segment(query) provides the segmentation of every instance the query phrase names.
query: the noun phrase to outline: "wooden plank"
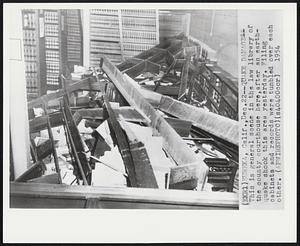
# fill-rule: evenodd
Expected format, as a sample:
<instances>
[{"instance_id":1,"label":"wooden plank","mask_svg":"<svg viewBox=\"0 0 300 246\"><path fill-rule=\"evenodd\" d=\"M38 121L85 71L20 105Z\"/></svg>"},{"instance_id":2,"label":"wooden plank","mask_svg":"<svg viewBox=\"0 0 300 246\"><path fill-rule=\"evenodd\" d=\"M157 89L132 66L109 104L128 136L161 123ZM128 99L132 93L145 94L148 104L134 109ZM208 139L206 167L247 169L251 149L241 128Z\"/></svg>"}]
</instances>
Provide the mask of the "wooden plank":
<instances>
[{"instance_id":1,"label":"wooden plank","mask_svg":"<svg viewBox=\"0 0 300 246\"><path fill-rule=\"evenodd\" d=\"M69 93L80 90L95 91L100 91L104 89L105 85L105 83L100 83L97 81L93 80L93 78L86 78L84 79L79 81L75 83L69 83L68 81L66 82L67 86L65 89L61 89L56 92L49 94L44 95L34 100L28 102L27 107L28 105L28 109L39 106L50 101L55 100L64 96L66 92Z\"/></svg>"},{"instance_id":2,"label":"wooden plank","mask_svg":"<svg viewBox=\"0 0 300 246\"><path fill-rule=\"evenodd\" d=\"M119 188L87 186L73 186L61 184L60 185L50 184L40 184L18 183L10 182L10 208L16 207L23 208L27 207L31 208L35 207L44 208L53 208L57 207L64 208L84 208L88 198L99 198L100 204L107 205L100 207L107 208L128 208L132 209L139 208L149 208L153 209L162 207L158 205L164 205L163 208L170 209L190 209L194 208L199 209L238 209L238 193L224 192L208 192L202 191L176 190L169 190L145 188ZM104 201L109 203L100 203ZM127 202L127 206L123 204Z\"/></svg>"},{"instance_id":3,"label":"wooden plank","mask_svg":"<svg viewBox=\"0 0 300 246\"><path fill-rule=\"evenodd\" d=\"M26 182L33 183L39 183L56 184L60 184L59 177L57 173L55 173L47 175L32 179L31 179Z\"/></svg>"},{"instance_id":4,"label":"wooden plank","mask_svg":"<svg viewBox=\"0 0 300 246\"><path fill-rule=\"evenodd\" d=\"M178 86L180 82L180 78L175 75L171 73L167 74L162 78L162 83L170 83L175 86ZM175 70L172 71L175 72Z\"/></svg>"},{"instance_id":5,"label":"wooden plank","mask_svg":"<svg viewBox=\"0 0 300 246\"><path fill-rule=\"evenodd\" d=\"M103 121L101 120L92 120L86 119L85 123L85 127L91 127L93 129L97 128Z\"/></svg>"},{"instance_id":6,"label":"wooden plank","mask_svg":"<svg viewBox=\"0 0 300 246\"><path fill-rule=\"evenodd\" d=\"M30 133L33 133L41 131L45 129L47 129L47 116L44 115L44 116L37 117L30 120L29 121ZM56 127L62 125L63 123L63 118L61 112L57 112L49 114L49 117L50 123L52 127Z\"/></svg>"},{"instance_id":7,"label":"wooden plank","mask_svg":"<svg viewBox=\"0 0 300 246\"><path fill-rule=\"evenodd\" d=\"M129 186L133 187L137 187L137 183L135 171L132 157L130 153L130 149L126 136L123 131L117 119L118 116L116 114L113 110L111 104L108 100L106 95L104 93L103 97L104 99L104 103L109 116L108 120L114 132L118 145L128 176L129 182Z\"/></svg>"},{"instance_id":8,"label":"wooden plank","mask_svg":"<svg viewBox=\"0 0 300 246\"><path fill-rule=\"evenodd\" d=\"M121 199L113 199L113 200L106 198L93 199L97 204L95 202L93 209L97 208L106 209L144 209L175 210L183 209L184 210L227 210L238 209L238 207L219 206L209 205L193 205L165 203L153 202L149 199L150 200L134 201L129 201ZM61 198L44 197L20 196L10 196L10 208L34 208L67 209L81 209L92 208L86 206L93 206L86 203L88 201L84 198L77 199ZM217 192L220 193L229 193L227 192Z\"/></svg>"},{"instance_id":9,"label":"wooden plank","mask_svg":"<svg viewBox=\"0 0 300 246\"><path fill-rule=\"evenodd\" d=\"M142 87L149 90L154 91L155 88L155 92L159 93L163 95L174 96L178 96L179 90L179 86L175 85L161 86L163 85L161 85L156 88L156 86L154 85L142 85Z\"/></svg>"},{"instance_id":10,"label":"wooden plank","mask_svg":"<svg viewBox=\"0 0 300 246\"><path fill-rule=\"evenodd\" d=\"M34 141L30 136L30 150L32 159L35 164L38 160L36 149L36 146Z\"/></svg>"},{"instance_id":11,"label":"wooden plank","mask_svg":"<svg viewBox=\"0 0 300 246\"><path fill-rule=\"evenodd\" d=\"M127 74L129 76L133 78L134 78L140 74L145 70L146 66L146 61L142 61L144 62L139 63L136 65L124 71L123 72Z\"/></svg>"},{"instance_id":12,"label":"wooden plank","mask_svg":"<svg viewBox=\"0 0 300 246\"><path fill-rule=\"evenodd\" d=\"M166 49L173 55L177 54L181 49L182 51L182 41L180 40L172 40L171 42L171 46L170 46Z\"/></svg>"},{"instance_id":13,"label":"wooden plank","mask_svg":"<svg viewBox=\"0 0 300 246\"><path fill-rule=\"evenodd\" d=\"M198 185L198 175L197 175L199 171L198 166L197 164L191 164L187 165L183 165L171 168L170 172L169 187L171 189L193 189L197 187ZM207 172L208 174L208 169Z\"/></svg>"},{"instance_id":14,"label":"wooden plank","mask_svg":"<svg viewBox=\"0 0 300 246\"><path fill-rule=\"evenodd\" d=\"M88 209L92 209L101 208L99 205L98 207L99 203L99 199L95 198L88 198L86 201L85 208Z\"/></svg>"},{"instance_id":15,"label":"wooden plank","mask_svg":"<svg viewBox=\"0 0 300 246\"><path fill-rule=\"evenodd\" d=\"M183 48L184 52L184 55L187 56L192 56L196 54L197 54L198 50L198 46L187 46L189 47L185 47Z\"/></svg>"},{"instance_id":16,"label":"wooden plank","mask_svg":"<svg viewBox=\"0 0 300 246\"><path fill-rule=\"evenodd\" d=\"M45 104L44 103L44 108L45 116L47 116L47 120L48 132L49 138L51 142L52 148L52 153L54 158L55 168L58 175L59 183L62 183L62 180L60 174L60 169L58 159L56 148L54 140L51 126L50 122L49 117L47 114L47 108Z\"/></svg>"},{"instance_id":17,"label":"wooden plank","mask_svg":"<svg viewBox=\"0 0 300 246\"><path fill-rule=\"evenodd\" d=\"M79 109L75 111L72 110L73 113L74 111L80 114L82 118L82 119L99 120L105 120L103 112L103 108L91 108L87 109Z\"/></svg>"},{"instance_id":18,"label":"wooden plank","mask_svg":"<svg viewBox=\"0 0 300 246\"><path fill-rule=\"evenodd\" d=\"M194 88L195 82L196 84L195 79L199 74L202 69L202 64L199 65L200 47L196 45L195 50L196 55L194 64L195 68L193 72L192 70L192 75L190 80L190 84L189 82L188 86L187 103L190 103L192 97L192 93Z\"/></svg>"},{"instance_id":19,"label":"wooden plank","mask_svg":"<svg viewBox=\"0 0 300 246\"><path fill-rule=\"evenodd\" d=\"M76 125L78 125L80 123L82 119L81 114L76 111L75 112L73 115L73 118Z\"/></svg>"},{"instance_id":20,"label":"wooden plank","mask_svg":"<svg viewBox=\"0 0 300 246\"><path fill-rule=\"evenodd\" d=\"M160 65L157 64L153 62L147 60L146 62L146 66L145 70L148 72L150 72L154 74L159 74L160 69Z\"/></svg>"},{"instance_id":21,"label":"wooden plank","mask_svg":"<svg viewBox=\"0 0 300 246\"><path fill-rule=\"evenodd\" d=\"M194 87L196 74L195 71L192 75L192 76L190 80L190 82L188 86L188 92L186 98L187 99L186 102L189 103L190 103L192 98L192 94Z\"/></svg>"},{"instance_id":22,"label":"wooden plank","mask_svg":"<svg viewBox=\"0 0 300 246\"><path fill-rule=\"evenodd\" d=\"M166 96L162 96L161 101L159 105L159 109L173 116L183 119L188 120L193 122L193 125L211 134L238 146L239 142L239 126L238 122L225 117L205 110L179 101Z\"/></svg>"},{"instance_id":23,"label":"wooden plank","mask_svg":"<svg viewBox=\"0 0 300 246\"><path fill-rule=\"evenodd\" d=\"M121 124L126 133L129 143L130 150L133 161L135 172L137 183L137 187L150 188L158 188L158 186L148 155L144 145L141 141L139 141L133 131L127 126L125 121L121 119Z\"/></svg>"},{"instance_id":24,"label":"wooden plank","mask_svg":"<svg viewBox=\"0 0 300 246\"><path fill-rule=\"evenodd\" d=\"M188 137L190 133L191 129L192 123L191 121L181 120L183 119L171 118L165 118L165 119L174 129L181 137Z\"/></svg>"},{"instance_id":25,"label":"wooden plank","mask_svg":"<svg viewBox=\"0 0 300 246\"><path fill-rule=\"evenodd\" d=\"M123 118L127 121L133 122L146 123L146 121L143 116L136 111L133 107L128 106L125 106L121 107L114 109L114 112L118 115L122 116L122 118Z\"/></svg>"},{"instance_id":26,"label":"wooden plank","mask_svg":"<svg viewBox=\"0 0 300 246\"><path fill-rule=\"evenodd\" d=\"M64 100L63 114L65 118L64 118L68 136L71 144L73 154L76 158L76 162L77 164L78 165L74 166L74 170L75 176L84 181L85 186L86 185L88 184L87 177L90 177L91 173L91 168L88 162L85 152L85 150L82 139L72 115L69 107L66 102L66 100Z\"/></svg>"},{"instance_id":27,"label":"wooden plank","mask_svg":"<svg viewBox=\"0 0 300 246\"><path fill-rule=\"evenodd\" d=\"M14 181L17 182L25 182L31 179L39 177L43 174L46 168L43 163L38 161L38 162L33 165L21 175Z\"/></svg>"},{"instance_id":28,"label":"wooden plank","mask_svg":"<svg viewBox=\"0 0 300 246\"><path fill-rule=\"evenodd\" d=\"M143 61L142 59L132 58L130 59L129 59L122 63L118 65L117 66L120 71L123 71L130 68Z\"/></svg>"},{"instance_id":29,"label":"wooden plank","mask_svg":"<svg viewBox=\"0 0 300 246\"><path fill-rule=\"evenodd\" d=\"M162 96L164 96L159 93L154 92L149 90L142 87L140 88L140 92L146 101L150 104L155 108L158 108L159 105L162 97Z\"/></svg>"},{"instance_id":30,"label":"wooden plank","mask_svg":"<svg viewBox=\"0 0 300 246\"><path fill-rule=\"evenodd\" d=\"M159 52L146 60L152 62L154 63L157 63L164 59L165 59L165 57L167 53L167 51L162 51L164 52Z\"/></svg>"},{"instance_id":31,"label":"wooden plank","mask_svg":"<svg viewBox=\"0 0 300 246\"><path fill-rule=\"evenodd\" d=\"M109 82L106 87L105 90L105 94L106 94L109 101L112 102L117 102L121 105L127 105L126 101L116 88L113 83Z\"/></svg>"},{"instance_id":32,"label":"wooden plank","mask_svg":"<svg viewBox=\"0 0 300 246\"><path fill-rule=\"evenodd\" d=\"M46 141L36 147L37 157L38 160L42 160L53 153L52 144L51 140L49 139L46 140Z\"/></svg>"}]
</instances>

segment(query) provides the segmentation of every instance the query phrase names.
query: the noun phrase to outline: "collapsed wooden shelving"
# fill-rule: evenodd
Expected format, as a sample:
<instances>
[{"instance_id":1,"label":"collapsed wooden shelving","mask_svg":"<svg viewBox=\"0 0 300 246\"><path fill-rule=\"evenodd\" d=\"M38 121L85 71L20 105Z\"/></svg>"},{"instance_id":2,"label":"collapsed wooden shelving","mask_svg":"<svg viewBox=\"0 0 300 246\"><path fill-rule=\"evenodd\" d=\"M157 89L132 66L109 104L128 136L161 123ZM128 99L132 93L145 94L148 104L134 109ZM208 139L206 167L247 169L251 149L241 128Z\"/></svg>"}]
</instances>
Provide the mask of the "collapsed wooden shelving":
<instances>
[{"instance_id":1,"label":"collapsed wooden shelving","mask_svg":"<svg viewBox=\"0 0 300 246\"><path fill-rule=\"evenodd\" d=\"M102 207L121 208L221 208L234 209L238 207L238 194L233 192L235 173L238 167L238 149L237 145L238 131L237 122L179 101L171 97L141 87L135 78L143 73L158 73L162 67L162 60L169 59L166 71L170 71L181 64L184 68L187 63L179 61L185 58L185 54L199 51L198 48L182 48L182 44L177 40L168 46L164 44L142 53L136 57L116 67L107 58L103 57L93 75L76 82L70 81L64 81L65 87L51 94L45 95L28 103L29 111L44 106L45 115L30 119L30 133L35 134L50 127L64 126L70 159L77 184L61 184L59 171L47 175L43 174L44 167L42 157L20 178L11 183L11 207L60 207L97 208ZM98 158L93 156L98 143L103 141L100 136L94 133L95 139L89 143L88 148L77 128L83 118L95 129L104 122L107 121L112 134L113 141L118 148L125 167L126 188L114 187L106 188L92 186L93 169ZM133 129L141 128L150 130L150 137L158 136L162 141L161 149L170 161L170 166L159 172L153 164L153 154L141 135ZM87 100L82 100L80 105L72 104L73 94L80 91L96 92L95 96L85 96ZM202 143L210 144L216 150L223 154L224 158L207 158L215 152L203 148ZM203 190L208 180L215 183L216 190L224 190L228 192L208 191ZM49 147L51 155L54 151L53 145L45 145L45 153ZM33 157L39 156L36 147L32 146ZM217 165L224 165L217 170ZM223 168L228 164L230 168Z\"/></svg>"}]
</instances>

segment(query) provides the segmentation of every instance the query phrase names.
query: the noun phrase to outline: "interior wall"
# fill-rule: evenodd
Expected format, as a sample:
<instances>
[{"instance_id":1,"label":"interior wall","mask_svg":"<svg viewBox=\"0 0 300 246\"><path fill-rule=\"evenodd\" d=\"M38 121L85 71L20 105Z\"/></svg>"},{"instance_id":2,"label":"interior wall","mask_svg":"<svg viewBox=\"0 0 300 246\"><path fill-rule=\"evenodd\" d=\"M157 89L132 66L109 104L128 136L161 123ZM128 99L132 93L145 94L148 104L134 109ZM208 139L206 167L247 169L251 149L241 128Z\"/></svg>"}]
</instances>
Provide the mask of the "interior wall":
<instances>
[{"instance_id":1,"label":"interior wall","mask_svg":"<svg viewBox=\"0 0 300 246\"><path fill-rule=\"evenodd\" d=\"M9 92L9 122L11 138L11 148L13 156L14 172L15 179L16 178L25 172L29 166L30 162L29 135L29 128L27 104L26 91L25 69L22 28L22 21L21 10L10 8L8 13L7 22L8 23L5 35L6 48L8 46L8 63L8 71L5 92Z\"/></svg>"},{"instance_id":2,"label":"interior wall","mask_svg":"<svg viewBox=\"0 0 300 246\"><path fill-rule=\"evenodd\" d=\"M191 12L190 35L198 39L217 51L218 65L228 72L237 78L238 70L238 53L237 36L238 38L237 29L237 10L199 10Z\"/></svg>"}]
</instances>

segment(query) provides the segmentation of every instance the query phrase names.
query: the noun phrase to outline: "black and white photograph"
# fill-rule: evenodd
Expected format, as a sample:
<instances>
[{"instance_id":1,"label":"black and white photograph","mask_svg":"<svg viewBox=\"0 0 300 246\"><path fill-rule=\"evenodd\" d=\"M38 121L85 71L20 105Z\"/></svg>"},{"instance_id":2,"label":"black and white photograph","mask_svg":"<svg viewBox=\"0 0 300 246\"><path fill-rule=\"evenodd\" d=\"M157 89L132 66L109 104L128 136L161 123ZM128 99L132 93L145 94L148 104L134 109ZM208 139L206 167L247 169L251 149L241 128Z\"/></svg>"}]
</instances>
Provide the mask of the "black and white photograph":
<instances>
[{"instance_id":1,"label":"black and white photograph","mask_svg":"<svg viewBox=\"0 0 300 246\"><path fill-rule=\"evenodd\" d=\"M11 183L10 206L18 208L87 208L230 209L238 209L238 131L237 30L237 10L197 10L113 9L23 9L19 21L22 31L27 105L26 140L15 139L13 122L11 125L11 166L10 179ZM14 155L24 155L24 160L18 160ZM20 144L27 145L26 149L20 148Z\"/></svg>"},{"instance_id":2,"label":"black and white photograph","mask_svg":"<svg viewBox=\"0 0 300 246\"><path fill-rule=\"evenodd\" d=\"M292 90L294 81L293 73L286 74L284 58L289 51L285 49L286 13L293 13L294 6L267 5L263 8L244 8L199 4L195 7L154 4L150 5L112 4L27 4L6 6L8 11L4 17L4 56L5 64L4 85L6 110L5 143L4 182L5 207L12 213L31 212L58 214L68 214L74 211L94 214L126 211L132 214L142 211L166 213L170 211L201 211L209 217L209 211L222 212L220 216L208 220L198 214L195 218L203 218L203 223L217 224L223 213L261 210L284 211L292 194L286 188L293 179L288 179L289 168L295 168L293 156L287 157L286 151L292 151L282 144L286 139L286 114L283 108L292 98L286 99L283 89L287 76L291 76ZM228 221L228 227L237 227Z\"/></svg>"}]
</instances>

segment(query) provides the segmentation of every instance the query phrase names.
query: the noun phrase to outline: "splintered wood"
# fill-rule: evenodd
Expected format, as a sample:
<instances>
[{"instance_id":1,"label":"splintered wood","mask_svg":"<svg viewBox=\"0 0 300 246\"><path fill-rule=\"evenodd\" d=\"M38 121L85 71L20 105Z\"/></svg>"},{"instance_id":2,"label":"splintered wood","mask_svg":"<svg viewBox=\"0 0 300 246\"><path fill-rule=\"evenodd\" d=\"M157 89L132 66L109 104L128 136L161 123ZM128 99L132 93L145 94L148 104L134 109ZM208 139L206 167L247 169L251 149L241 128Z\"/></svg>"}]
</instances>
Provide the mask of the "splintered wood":
<instances>
[{"instance_id":1,"label":"splintered wood","mask_svg":"<svg viewBox=\"0 0 300 246\"><path fill-rule=\"evenodd\" d=\"M155 178L148 154L145 147L144 143L140 141L124 120L120 122L122 127L125 131L129 142L130 152L132 156L134 165L135 173L137 181L137 185L138 187L149 188L158 188L157 182Z\"/></svg>"},{"instance_id":2,"label":"splintered wood","mask_svg":"<svg viewBox=\"0 0 300 246\"><path fill-rule=\"evenodd\" d=\"M175 161L177 165L187 165L187 164L195 166L194 171L195 172L190 178L194 179L197 175L197 183L203 184L204 183L208 168L207 167L200 158L198 158L194 152L190 150L186 144L171 126L167 122L161 115L157 113L155 109L148 103L139 91L139 87L128 75L124 75L112 64L104 57L103 70L112 81L120 92L132 107L133 106L140 114L148 119L147 124L157 131L161 136L163 140L163 147L170 157ZM186 175L181 182L183 182L189 179ZM188 187L191 189L195 188L198 186L196 185Z\"/></svg>"},{"instance_id":3,"label":"splintered wood","mask_svg":"<svg viewBox=\"0 0 300 246\"><path fill-rule=\"evenodd\" d=\"M238 208L237 195L232 193L236 188L238 165L235 161L238 156L238 123L232 120L185 103L178 99L193 103L193 88L197 86L193 80L202 72L195 59L202 63L199 46L192 46L189 39L176 38L158 45L116 66L106 58L101 58L99 67L90 72L89 77L76 81L68 81L62 76L63 88L28 102L32 160L34 164L15 182L26 182L25 186L12 183L11 190L13 207L52 207L116 208ZM50 158L54 154L55 163ZM229 192L211 192L224 190ZM43 113L40 106L45 106Z\"/></svg>"},{"instance_id":4,"label":"splintered wood","mask_svg":"<svg viewBox=\"0 0 300 246\"><path fill-rule=\"evenodd\" d=\"M143 149L144 153L139 154L146 156L144 165L148 165L142 169L148 169L147 173L144 174L145 178L158 185L159 188L163 189L167 188L166 185L166 174L169 174L171 167L175 167L177 165L169 159L166 155L163 150L162 143L162 137L152 135L153 131L151 127L146 127L140 126L136 124L122 121L122 127L124 128L129 139L133 139L131 141L139 142ZM151 174L148 178L148 171ZM141 164L140 161L137 166Z\"/></svg>"}]
</instances>

